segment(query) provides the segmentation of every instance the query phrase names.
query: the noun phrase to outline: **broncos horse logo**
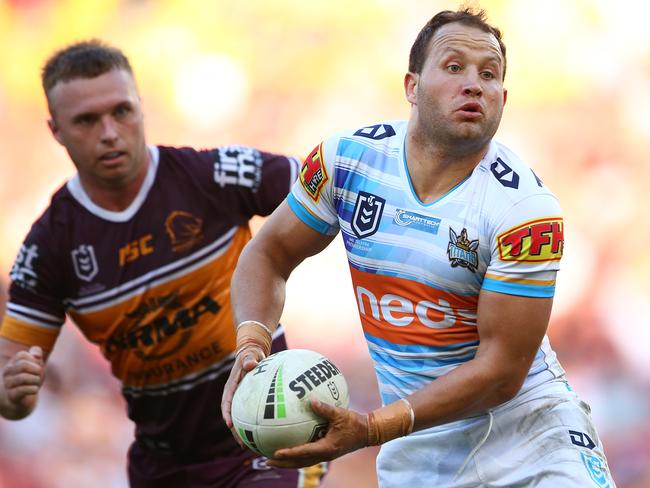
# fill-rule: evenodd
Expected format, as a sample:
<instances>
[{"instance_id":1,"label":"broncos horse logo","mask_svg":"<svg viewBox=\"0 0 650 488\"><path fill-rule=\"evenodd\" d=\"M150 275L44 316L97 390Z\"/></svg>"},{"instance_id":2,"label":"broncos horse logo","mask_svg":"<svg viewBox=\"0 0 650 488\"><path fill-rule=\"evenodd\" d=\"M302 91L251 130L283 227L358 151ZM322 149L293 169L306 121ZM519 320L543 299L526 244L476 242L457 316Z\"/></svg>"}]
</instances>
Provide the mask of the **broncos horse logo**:
<instances>
[{"instance_id":1,"label":"broncos horse logo","mask_svg":"<svg viewBox=\"0 0 650 488\"><path fill-rule=\"evenodd\" d=\"M190 250L203 240L203 234L202 230L203 224L203 220L187 212L181 211L174 211L168 217L165 222L165 229L171 240L172 248L174 252L185 252Z\"/></svg>"}]
</instances>

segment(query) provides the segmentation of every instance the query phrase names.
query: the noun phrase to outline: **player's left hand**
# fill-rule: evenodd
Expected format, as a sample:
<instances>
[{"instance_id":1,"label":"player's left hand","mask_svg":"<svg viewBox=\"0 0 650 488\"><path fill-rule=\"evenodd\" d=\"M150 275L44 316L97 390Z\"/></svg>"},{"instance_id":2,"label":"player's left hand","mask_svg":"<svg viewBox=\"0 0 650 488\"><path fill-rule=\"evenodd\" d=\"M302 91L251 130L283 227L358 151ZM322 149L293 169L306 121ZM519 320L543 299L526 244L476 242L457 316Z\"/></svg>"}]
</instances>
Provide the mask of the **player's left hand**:
<instances>
[{"instance_id":1,"label":"player's left hand","mask_svg":"<svg viewBox=\"0 0 650 488\"><path fill-rule=\"evenodd\" d=\"M234 438L241 447L245 447L233 425L231 411L234 394L241 381L245 375L256 367L257 365L265 356L264 352L259 347L249 346L244 349L237 355L228 379L224 387L221 403L222 417L227 426L231 431Z\"/></svg>"},{"instance_id":2,"label":"player's left hand","mask_svg":"<svg viewBox=\"0 0 650 488\"><path fill-rule=\"evenodd\" d=\"M312 398L311 403L312 410L319 416L328 420L329 424L327 434L322 438L314 442L276 451L273 458L267 461L268 465L279 468L298 468L310 466L325 461L330 461L345 454L367 446L368 438L367 416L351 410L335 407Z\"/></svg>"}]
</instances>

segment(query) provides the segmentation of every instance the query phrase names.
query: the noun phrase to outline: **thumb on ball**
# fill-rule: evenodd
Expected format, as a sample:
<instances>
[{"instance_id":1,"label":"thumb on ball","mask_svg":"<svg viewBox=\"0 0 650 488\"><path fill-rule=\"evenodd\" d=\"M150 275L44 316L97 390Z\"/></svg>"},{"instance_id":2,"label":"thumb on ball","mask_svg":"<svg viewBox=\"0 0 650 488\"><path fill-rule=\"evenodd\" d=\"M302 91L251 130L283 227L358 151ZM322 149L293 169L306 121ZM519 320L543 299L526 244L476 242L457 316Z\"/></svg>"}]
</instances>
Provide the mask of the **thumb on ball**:
<instances>
[{"instance_id":1,"label":"thumb on ball","mask_svg":"<svg viewBox=\"0 0 650 488\"><path fill-rule=\"evenodd\" d=\"M334 407L330 405L315 398L310 399L310 404L314 413L322 417L329 419L333 416L335 411Z\"/></svg>"}]
</instances>

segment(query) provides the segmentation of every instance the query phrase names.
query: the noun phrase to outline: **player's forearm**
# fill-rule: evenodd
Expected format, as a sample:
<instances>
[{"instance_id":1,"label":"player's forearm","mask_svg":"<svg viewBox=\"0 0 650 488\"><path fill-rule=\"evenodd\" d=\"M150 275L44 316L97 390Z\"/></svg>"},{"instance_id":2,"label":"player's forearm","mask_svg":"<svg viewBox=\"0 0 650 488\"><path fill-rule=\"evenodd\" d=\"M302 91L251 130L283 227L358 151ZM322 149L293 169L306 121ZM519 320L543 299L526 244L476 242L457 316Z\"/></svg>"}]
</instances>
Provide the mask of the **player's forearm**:
<instances>
[{"instance_id":1,"label":"player's forearm","mask_svg":"<svg viewBox=\"0 0 650 488\"><path fill-rule=\"evenodd\" d=\"M526 374L497 366L486 359L475 358L450 372L442 376L408 397L414 411L414 431L459 420L482 413L503 403L513 398L522 386Z\"/></svg>"},{"instance_id":2,"label":"player's forearm","mask_svg":"<svg viewBox=\"0 0 650 488\"><path fill-rule=\"evenodd\" d=\"M280 319L285 300L286 278L276 266L273 259L256 245L254 240L240 256L231 284L231 299L235 323L252 320L265 324L269 329L274 330Z\"/></svg>"}]
</instances>

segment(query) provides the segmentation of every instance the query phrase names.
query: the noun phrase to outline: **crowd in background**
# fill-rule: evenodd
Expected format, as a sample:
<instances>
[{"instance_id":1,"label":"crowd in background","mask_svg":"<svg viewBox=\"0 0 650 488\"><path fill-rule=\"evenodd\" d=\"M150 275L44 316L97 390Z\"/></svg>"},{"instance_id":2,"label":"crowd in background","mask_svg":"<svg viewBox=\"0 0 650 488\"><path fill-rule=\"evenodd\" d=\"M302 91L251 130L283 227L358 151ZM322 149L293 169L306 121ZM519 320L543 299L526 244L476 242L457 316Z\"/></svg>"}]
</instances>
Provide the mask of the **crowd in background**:
<instances>
[{"instance_id":1,"label":"crowd in background","mask_svg":"<svg viewBox=\"0 0 650 488\"><path fill-rule=\"evenodd\" d=\"M0 311L4 307L10 266L32 221L43 211L53 191L73 173L72 163L46 130L46 108L39 84L39 68L52 50L75 40L98 36L122 48L130 57L142 91L149 143L203 147L240 143L302 157L325 136L338 129L408 116L401 85L410 46L421 25L439 9L457 7L459 2L408 0L309 1L289 0L204 0L0 0L0 225ZM650 288L647 284L650 261L645 245L650 239L647 145L650 139L650 33L645 25L650 9L646 2L591 0L484 0L491 21L502 28L508 51L508 101L498 139L515 149L558 196L564 209L566 246L548 335L574 389L590 404L618 488L650 487L650 343ZM133 433L118 388L99 351L67 323L50 362L39 405L33 416L19 422L0 421L0 488L126 487L125 456ZM289 284L284 321L290 346L317 349L336 363L349 381L353 408L366 412L379 404L376 383L360 328L341 243L337 239L326 252L302 264ZM376 487L373 447L333 462L325 488ZM306 285L317 274L320 287Z\"/></svg>"}]
</instances>

